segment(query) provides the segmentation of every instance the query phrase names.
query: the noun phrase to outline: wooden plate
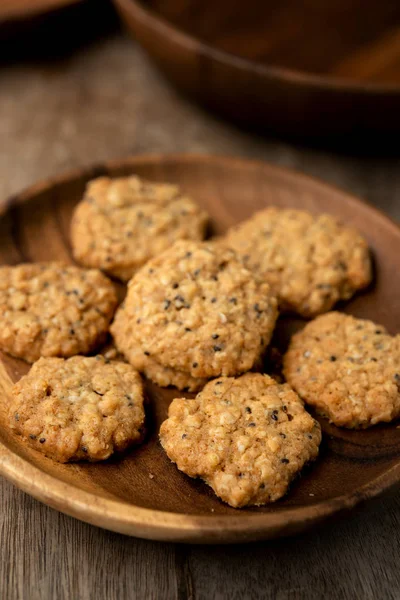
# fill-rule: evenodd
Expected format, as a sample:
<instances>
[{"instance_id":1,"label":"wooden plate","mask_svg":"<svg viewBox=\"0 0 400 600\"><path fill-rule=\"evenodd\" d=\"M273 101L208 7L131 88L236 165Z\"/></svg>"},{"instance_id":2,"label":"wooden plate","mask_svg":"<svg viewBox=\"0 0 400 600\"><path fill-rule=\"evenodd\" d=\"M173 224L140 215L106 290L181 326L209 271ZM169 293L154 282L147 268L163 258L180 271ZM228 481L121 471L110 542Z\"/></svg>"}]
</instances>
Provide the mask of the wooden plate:
<instances>
[{"instance_id":1,"label":"wooden plate","mask_svg":"<svg viewBox=\"0 0 400 600\"><path fill-rule=\"evenodd\" d=\"M346 136L346 144L367 136L400 132L400 3L395 0L358 0L351 2L344 0L305 0L301 1L253 0L246 1L180 0L113 0L128 29L133 33L162 71L184 91L203 104L241 123L282 133L317 138L336 138Z\"/></svg>"},{"instance_id":2,"label":"wooden plate","mask_svg":"<svg viewBox=\"0 0 400 600\"><path fill-rule=\"evenodd\" d=\"M0 409L0 472L22 489L50 506L90 523L124 533L154 539L199 542L231 542L269 538L297 532L351 507L388 489L400 480L400 430L395 425L379 426L364 432L354 432L337 429L323 422L324 441L319 460L293 486L285 498L270 507L236 510L220 502L207 486L180 473L162 451L157 438L158 429L176 392L147 385L152 407L148 416L151 433L143 445L121 457L99 464L79 464L61 465L24 446L8 429L5 417L11 384L29 369L27 364L2 354L0 365L0 386L2 394ZM11 264L26 261L57 259L71 261L69 242L69 224L72 210L89 179L102 174L118 175L134 173L156 180L177 181L212 214L214 231L221 232L231 225L267 205L302 208L315 212L328 211L356 226L365 234L375 252L377 271L376 286L346 305L344 309L358 316L373 318L393 332L400 331L400 314L398 309L400 237L400 229L384 215L349 195L312 179L262 163L215 157L155 156L127 159L72 173L39 184L9 200L0 221L0 263ZM283 348L290 332L302 323L285 318L278 325L277 341Z\"/></svg>"}]
</instances>

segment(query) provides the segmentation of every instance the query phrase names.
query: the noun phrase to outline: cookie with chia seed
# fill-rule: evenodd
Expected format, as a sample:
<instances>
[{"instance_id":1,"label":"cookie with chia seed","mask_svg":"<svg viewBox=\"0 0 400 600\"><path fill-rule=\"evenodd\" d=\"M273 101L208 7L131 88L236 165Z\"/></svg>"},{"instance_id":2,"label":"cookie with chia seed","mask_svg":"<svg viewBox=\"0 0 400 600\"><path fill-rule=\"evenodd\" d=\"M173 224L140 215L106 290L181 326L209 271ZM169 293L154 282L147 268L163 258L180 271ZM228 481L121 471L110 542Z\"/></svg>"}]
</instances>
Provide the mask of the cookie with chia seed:
<instances>
[{"instance_id":1,"label":"cookie with chia seed","mask_svg":"<svg viewBox=\"0 0 400 600\"><path fill-rule=\"evenodd\" d=\"M229 231L224 241L238 253L246 267L252 270L267 281L278 298L282 311L297 313L305 317L311 317L329 310L340 300L349 299L356 291L366 287L370 282L372 277L370 256L367 241L355 230L345 226L335 217L325 214L314 216L307 212L296 210L284 210L273 207L269 207Z\"/></svg>"},{"instance_id":2,"label":"cookie with chia seed","mask_svg":"<svg viewBox=\"0 0 400 600\"><path fill-rule=\"evenodd\" d=\"M284 373L288 382L309 405L315 407L317 413L327 418L335 425L348 428L366 428L381 422L389 422L400 416L400 336L390 336L384 328L371 321L360 319L338 312L331 312L312 321L301 331L294 335L284 359Z\"/></svg>"},{"instance_id":3,"label":"cookie with chia seed","mask_svg":"<svg viewBox=\"0 0 400 600\"><path fill-rule=\"evenodd\" d=\"M176 185L150 182L135 176L111 179L102 177L89 182L83 199L76 208L73 216L71 228L71 240L75 259L87 267L96 267L123 281L129 280L136 271L151 258L171 246L176 240L183 239L203 240L208 219L206 213L187 195Z\"/></svg>"},{"instance_id":4,"label":"cookie with chia seed","mask_svg":"<svg viewBox=\"0 0 400 600\"><path fill-rule=\"evenodd\" d=\"M181 390L185 390L191 392L196 392L203 388L208 379L192 377L189 373L164 366L159 363L153 358L142 350L139 344L135 340L133 336L128 333L125 335L122 328L119 333L121 347L125 348L125 357L131 365L160 387L166 387L173 386ZM120 315L120 322L123 323L123 317Z\"/></svg>"},{"instance_id":5,"label":"cookie with chia seed","mask_svg":"<svg viewBox=\"0 0 400 600\"><path fill-rule=\"evenodd\" d=\"M0 267L0 349L16 357L33 362L41 356L61 356L66 357L78 354L85 354L95 349L105 338L117 304L116 292L110 280L97 270L88 270L59 263L38 263Z\"/></svg>"},{"instance_id":6,"label":"cookie with chia seed","mask_svg":"<svg viewBox=\"0 0 400 600\"><path fill-rule=\"evenodd\" d=\"M222 500L234 507L242 507L248 505L261 505L276 501L286 493L290 483L306 463L317 458L321 435L320 426L305 410L302 402L298 396L287 384L281 385L266 375L248 373L238 378L222 378L210 381L195 399L180 398L173 400L169 408L168 418L162 425L160 431L160 441L169 458L188 476L202 478Z\"/></svg>"},{"instance_id":7,"label":"cookie with chia seed","mask_svg":"<svg viewBox=\"0 0 400 600\"><path fill-rule=\"evenodd\" d=\"M100 355L95 357L76 356L68 359L56 358L42 358L34 364L28 374L15 384L12 391L12 402L9 409L11 428L35 449L60 462L83 460L97 461L106 459L115 451L121 452L129 446L142 441L144 429L143 387L140 375L131 365L117 361L109 361Z\"/></svg>"},{"instance_id":8,"label":"cookie with chia seed","mask_svg":"<svg viewBox=\"0 0 400 600\"><path fill-rule=\"evenodd\" d=\"M277 316L276 300L270 293L269 284L259 280L243 266L231 250L210 245L180 240L171 248L152 260L130 280L123 308L118 310L111 331L118 348L129 361L133 346L139 346L145 354L163 366L187 373L196 379L224 375L234 375L250 370L258 360L270 340Z\"/></svg>"}]
</instances>

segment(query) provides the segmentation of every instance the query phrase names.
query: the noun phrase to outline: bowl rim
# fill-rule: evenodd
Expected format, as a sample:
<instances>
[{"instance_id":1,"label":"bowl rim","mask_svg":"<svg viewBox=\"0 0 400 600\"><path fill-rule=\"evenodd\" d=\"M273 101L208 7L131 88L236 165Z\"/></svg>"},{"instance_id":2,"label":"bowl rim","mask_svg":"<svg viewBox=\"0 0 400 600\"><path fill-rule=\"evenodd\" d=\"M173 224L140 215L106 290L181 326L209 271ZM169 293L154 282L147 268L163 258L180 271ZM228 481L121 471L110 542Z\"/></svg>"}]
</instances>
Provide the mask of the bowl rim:
<instances>
[{"instance_id":1,"label":"bowl rim","mask_svg":"<svg viewBox=\"0 0 400 600\"><path fill-rule=\"evenodd\" d=\"M322 91L327 91L364 95L389 96L400 97L400 84L365 82L358 82L349 78L333 76L329 77L306 71L274 66L270 66L235 55L227 51L217 49L199 38L191 35L161 16L154 10L144 5L143 0L112 0L118 9L130 13L135 20L150 28L164 38L168 37L176 44L190 51L194 51L201 55L235 69L243 71L249 71L256 75L272 80L283 81L291 85Z\"/></svg>"},{"instance_id":2,"label":"bowl rim","mask_svg":"<svg viewBox=\"0 0 400 600\"><path fill-rule=\"evenodd\" d=\"M400 456L398 463L352 492L310 505L286 508L271 512L238 513L234 515L194 515L151 509L97 495L49 474L15 452L0 440L0 474L24 491L53 508L83 521L121 533L155 540L202 543L225 543L243 541L252 541L280 536L302 530L327 518L346 511L365 501L392 489L400 484ZM105 161L92 166L74 169L41 181L8 198L0 208L0 218L13 206L32 200L38 195L73 180L85 180L121 169L133 169L137 166L149 164L181 163L198 164L212 163L233 168L240 166L266 169L283 177L313 185L320 189L344 196L355 208L373 210L375 218L382 220L400 237L400 227L396 222L375 207L336 187L310 176L260 160L205 154L179 154L146 154ZM6 375L5 366L0 361L0 370Z\"/></svg>"}]
</instances>

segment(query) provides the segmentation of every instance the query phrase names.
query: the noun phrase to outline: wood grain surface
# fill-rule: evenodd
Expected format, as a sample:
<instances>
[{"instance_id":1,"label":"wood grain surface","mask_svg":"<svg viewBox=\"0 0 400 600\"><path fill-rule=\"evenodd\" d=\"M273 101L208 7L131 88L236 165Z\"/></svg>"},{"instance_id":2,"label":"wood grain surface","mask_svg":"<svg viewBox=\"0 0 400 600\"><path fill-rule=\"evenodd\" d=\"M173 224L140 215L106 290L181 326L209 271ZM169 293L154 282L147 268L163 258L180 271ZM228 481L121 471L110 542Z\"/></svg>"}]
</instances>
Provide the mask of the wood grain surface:
<instances>
[{"instance_id":1,"label":"wood grain surface","mask_svg":"<svg viewBox=\"0 0 400 600\"><path fill-rule=\"evenodd\" d=\"M322 527L317 531L288 540L218 548L184 546L138 540L107 532L82 523L46 507L2 480L0 486L0 597L10 600L131 599L276 599L397 599L400 582L398 559L400 540L400 499L395 496L366 507L351 519ZM318 176L374 203L400 220L400 161L398 155L387 156L387 147L366 144L367 157L290 145L280 141L248 134L206 114L178 96L154 71L150 63L130 40L116 34L59 59L46 59L33 63L27 58L0 71L0 198L4 198L41 178L56 174L62 170L134 153L183 151L212 152L264 159Z\"/></svg>"}]
</instances>

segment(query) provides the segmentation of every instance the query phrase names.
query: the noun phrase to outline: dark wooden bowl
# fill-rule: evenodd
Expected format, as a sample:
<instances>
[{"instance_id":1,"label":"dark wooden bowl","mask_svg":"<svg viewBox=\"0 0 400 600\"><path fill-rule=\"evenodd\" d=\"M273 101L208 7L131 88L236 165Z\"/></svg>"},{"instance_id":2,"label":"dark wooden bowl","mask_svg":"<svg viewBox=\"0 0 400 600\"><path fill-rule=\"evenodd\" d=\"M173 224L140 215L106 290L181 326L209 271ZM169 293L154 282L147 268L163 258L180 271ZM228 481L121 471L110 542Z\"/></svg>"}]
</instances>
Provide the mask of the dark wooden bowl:
<instances>
[{"instance_id":1,"label":"dark wooden bowl","mask_svg":"<svg viewBox=\"0 0 400 600\"><path fill-rule=\"evenodd\" d=\"M158 441L159 424L165 419L169 403L179 392L146 384L150 401L149 434L142 446L102 464L58 464L29 448L11 433L7 424L6 413L11 384L28 371L28 364L0 353L0 472L22 489L49 505L87 522L127 534L155 539L210 543L247 541L291 534L305 529L335 514L342 513L396 485L400 480L400 432L395 423L360 432L337 429L322 420L324 439L319 458L292 486L288 495L278 502L266 507L236 510L221 502L203 482L185 477L167 458ZM400 313L398 309L400 237L400 228L381 213L345 193L312 179L264 163L212 157L161 156L126 159L75 172L41 183L10 199L0 218L0 264L13 264L23 261L58 259L70 262L69 227L72 210L81 197L87 180L102 174L118 175L134 173L156 180L178 182L211 213L215 232L221 233L229 226L267 205L302 208L315 212L326 211L338 215L366 235L375 253L377 268L376 286L367 293L357 296L344 309L358 316L372 318L388 327L391 332L400 331ZM276 341L283 349L292 330L302 324L298 320L284 319L278 323Z\"/></svg>"},{"instance_id":2,"label":"dark wooden bowl","mask_svg":"<svg viewBox=\"0 0 400 600\"><path fill-rule=\"evenodd\" d=\"M240 123L274 132L316 139L345 139L347 143L360 141L367 142L373 138L398 134L400 129L400 2L392 0L358 0L354 2L310 0L278 2L274 0L223 0L113 0L129 31L135 36L161 70L180 88L200 103Z\"/></svg>"},{"instance_id":3,"label":"dark wooden bowl","mask_svg":"<svg viewBox=\"0 0 400 600\"><path fill-rule=\"evenodd\" d=\"M72 4L78 3L83 0L2 0L0 7L0 23L3 21L10 21L14 20L25 19L65 7Z\"/></svg>"}]
</instances>

